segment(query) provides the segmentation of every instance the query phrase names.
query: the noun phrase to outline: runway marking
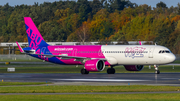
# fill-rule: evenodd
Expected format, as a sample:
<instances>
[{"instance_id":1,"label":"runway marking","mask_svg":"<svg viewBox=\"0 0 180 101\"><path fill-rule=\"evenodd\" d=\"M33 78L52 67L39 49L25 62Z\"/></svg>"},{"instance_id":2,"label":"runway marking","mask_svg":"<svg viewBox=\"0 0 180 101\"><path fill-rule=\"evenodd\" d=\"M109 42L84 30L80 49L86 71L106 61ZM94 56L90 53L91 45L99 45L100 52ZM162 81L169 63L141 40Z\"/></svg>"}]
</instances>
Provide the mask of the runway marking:
<instances>
[{"instance_id":1,"label":"runway marking","mask_svg":"<svg viewBox=\"0 0 180 101\"><path fill-rule=\"evenodd\" d=\"M117 79L51 79L54 80L60 80L64 81L62 80L69 81L112 81L116 82L123 81L150 81L148 80L131 80Z\"/></svg>"},{"instance_id":2,"label":"runway marking","mask_svg":"<svg viewBox=\"0 0 180 101\"><path fill-rule=\"evenodd\" d=\"M171 79L180 79L178 78L161 78L164 79L168 79L166 80Z\"/></svg>"}]
</instances>

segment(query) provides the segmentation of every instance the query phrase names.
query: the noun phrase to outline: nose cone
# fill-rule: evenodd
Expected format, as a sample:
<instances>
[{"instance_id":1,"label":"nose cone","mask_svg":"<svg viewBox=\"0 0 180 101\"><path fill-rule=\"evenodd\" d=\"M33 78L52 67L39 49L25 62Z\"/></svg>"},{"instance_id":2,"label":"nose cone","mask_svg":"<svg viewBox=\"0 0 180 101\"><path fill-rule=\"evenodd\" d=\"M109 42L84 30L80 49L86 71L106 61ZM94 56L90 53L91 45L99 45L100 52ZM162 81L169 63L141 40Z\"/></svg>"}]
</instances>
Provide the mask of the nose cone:
<instances>
[{"instance_id":1,"label":"nose cone","mask_svg":"<svg viewBox=\"0 0 180 101\"><path fill-rule=\"evenodd\" d=\"M169 60L170 62L174 62L176 59L176 57L173 53L170 57L169 55Z\"/></svg>"}]
</instances>

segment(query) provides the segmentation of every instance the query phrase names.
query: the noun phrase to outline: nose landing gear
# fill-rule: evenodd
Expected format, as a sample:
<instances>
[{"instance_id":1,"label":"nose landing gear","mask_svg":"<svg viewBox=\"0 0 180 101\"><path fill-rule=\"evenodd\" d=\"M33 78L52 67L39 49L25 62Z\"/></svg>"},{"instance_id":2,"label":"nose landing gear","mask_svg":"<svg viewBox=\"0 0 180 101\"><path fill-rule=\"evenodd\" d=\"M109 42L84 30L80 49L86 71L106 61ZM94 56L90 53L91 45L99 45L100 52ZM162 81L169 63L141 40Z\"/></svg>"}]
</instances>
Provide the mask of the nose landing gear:
<instances>
[{"instance_id":1,"label":"nose landing gear","mask_svg":"<svg viewBox=\"0 0 180 101\"><path fill-rule=\"evenodd\" d=\"M160 70L159 72L158 67L157 65L154 65L155 70L155 74L160 74Z\"/></svg>"}]
</instances>

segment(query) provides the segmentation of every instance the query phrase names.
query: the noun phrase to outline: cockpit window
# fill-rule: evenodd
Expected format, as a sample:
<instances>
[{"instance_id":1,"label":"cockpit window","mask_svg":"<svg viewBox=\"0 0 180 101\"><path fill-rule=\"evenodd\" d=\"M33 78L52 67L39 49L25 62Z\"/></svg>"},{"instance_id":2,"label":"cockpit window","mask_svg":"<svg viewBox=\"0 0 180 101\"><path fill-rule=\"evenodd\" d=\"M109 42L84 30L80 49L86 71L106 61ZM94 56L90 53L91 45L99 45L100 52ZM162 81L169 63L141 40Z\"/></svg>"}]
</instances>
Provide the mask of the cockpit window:
<instances>
[{"instance_id":1,"label":"cockpit window","mask_svg":"<svg viewBox=\"0 0 180 101\"><path fill-rule=\"evenodd\" d=\"M168 50L160 50L159 53L172 53Z\"/></svg>"},{"instance_id":2,"label":"cockpit window","mask_svg":"<svg viewBox=\"0 0 180 101\"><path fill-rule=\"evenodd\" d=\"M169 53L171 52L167 50L164 52Z\"/></svg>"}]
</instances>

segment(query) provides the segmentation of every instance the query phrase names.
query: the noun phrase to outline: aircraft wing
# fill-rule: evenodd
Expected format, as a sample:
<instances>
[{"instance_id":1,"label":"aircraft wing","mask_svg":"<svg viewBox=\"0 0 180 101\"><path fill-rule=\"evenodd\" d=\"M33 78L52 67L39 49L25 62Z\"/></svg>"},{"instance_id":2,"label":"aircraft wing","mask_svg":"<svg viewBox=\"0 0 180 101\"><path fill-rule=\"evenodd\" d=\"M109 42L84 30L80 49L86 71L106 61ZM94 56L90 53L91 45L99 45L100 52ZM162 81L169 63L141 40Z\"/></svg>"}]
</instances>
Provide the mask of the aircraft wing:
<instances>
[{"instance_id":1,"label":"aircraft wing","mask_svg":"<svg viewBox=\"0 0 180 101\"><path fill-rule=\"evenodd\" d=\"M18 46L21 53L23 53L31 55L39 55L44 56L48 58L56 57L60 57L62 59L72 59L73 58L78 60L91 59L99 59L105 61L108 59L102 58L96 58L84 57L72 56L68 56L68 54L55 55L49 54L36 54L34 50L27 49L23 50L22 47L17 43L19 42L16 42Z\"/></svg>"},{"instance_id":2,"label":"aircraft wing","mask_svg":"<svg viewBox=\"0 0 180 101\"><path fill-rule=\"evenodd\" d=\"M54 57L60 57L62 59L73 59L71 58L80 59L91 59L90 57L83 57L73 56L69 56L66 54L58 55L44 54L31 54L34 55L40 55L45 56L49 58ZM98 59L106 61L108 59L102 58L98 58ZM92 58L92 60L93 59L95 58ZM97 59L97 58L96 57L96 59Z\"/></svg>"},{"instance_id":3,"label":"aircraft wing","mask_svg":"<svg viewBox=\"0 0 180 101\"><path fill-rule=\"evenodd\" d=\"M42 55L50 58L51 57L57 57L70 58L76 58L83 59L87 57L81 57L71 56L65 55L67 54L57 55L45 54L31 54L34 55Z\"/></svg>"}]
</instances>

